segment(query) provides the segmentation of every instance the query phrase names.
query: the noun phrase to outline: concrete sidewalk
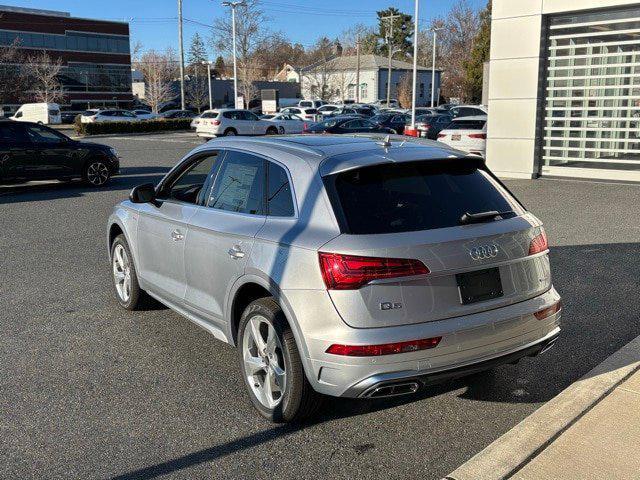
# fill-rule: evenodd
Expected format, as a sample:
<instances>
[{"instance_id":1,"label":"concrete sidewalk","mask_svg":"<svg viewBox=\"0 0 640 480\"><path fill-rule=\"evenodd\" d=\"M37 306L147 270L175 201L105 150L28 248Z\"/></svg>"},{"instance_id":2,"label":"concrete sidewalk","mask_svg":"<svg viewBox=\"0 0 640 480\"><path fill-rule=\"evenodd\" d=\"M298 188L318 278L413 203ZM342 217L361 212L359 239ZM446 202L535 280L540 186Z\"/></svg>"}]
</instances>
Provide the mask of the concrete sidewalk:
<instances>
[{"instance_id":1,"label":"concrete sidewalk","mask_svg":"<svg viewBox=\"0 0 640 480\"><path fill-rule=\"evenodd\" d=\"M581 480L596 479L619 480L640 479L640 337L637 337L494 442L446 477L447 480Z\"/></svg>"},{"instance_id":2,"label":"concrete sidewalk","mask_svg":"<svg viewBox=\"0 0 640 480\"><path fill-rule=\"evenodd\" d=\"M544 450L510 478L520 480L567 479L640 479L640 371L636 370L634 374L620 384L611 392L582 416Z\"/></svg>"}]
</instances>

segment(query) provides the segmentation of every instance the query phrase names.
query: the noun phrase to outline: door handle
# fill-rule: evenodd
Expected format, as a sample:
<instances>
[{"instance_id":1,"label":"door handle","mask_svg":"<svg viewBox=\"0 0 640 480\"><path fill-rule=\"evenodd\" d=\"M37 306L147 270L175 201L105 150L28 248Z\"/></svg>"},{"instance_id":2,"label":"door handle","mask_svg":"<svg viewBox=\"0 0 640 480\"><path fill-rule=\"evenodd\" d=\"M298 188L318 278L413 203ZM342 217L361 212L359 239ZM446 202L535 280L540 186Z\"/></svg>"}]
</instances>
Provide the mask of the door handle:
<instances>
[{"instance_id":1,"label":"door handle","mask_svg":"<svg viewBox=\"0 0 640 480\"><path fill-rule=\"evenodd\" d=\"M180 230L177 229L173 231L171 235L173 241L177 242L183 240L184 238L184 234L182 234Z\"/></svg>"},{"instance_id":2,"label":"door handle","mask_svg":"<svg viewBox=\"0 0 640 480\"><path fill-rule=\"evenodd\" d=\"M245 254L237 244L233 248L229 249L228 253L232 259L239 259L244 258Z\"/></svg>"}]
</instances>

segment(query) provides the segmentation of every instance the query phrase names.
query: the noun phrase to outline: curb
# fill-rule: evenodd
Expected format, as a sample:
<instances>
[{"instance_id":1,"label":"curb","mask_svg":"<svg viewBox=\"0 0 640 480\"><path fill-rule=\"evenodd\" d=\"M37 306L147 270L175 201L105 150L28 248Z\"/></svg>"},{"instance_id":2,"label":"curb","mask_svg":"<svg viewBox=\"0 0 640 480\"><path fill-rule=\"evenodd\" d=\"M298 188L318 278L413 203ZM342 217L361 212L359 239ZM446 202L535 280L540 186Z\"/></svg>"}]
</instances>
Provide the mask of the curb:
<instances>
[{"instance_id":1,"label":"curb","mask_svg":"<svg viewBox=\"0 0 640 480\"><path fill-rule=\"evenodd\" d=\"M129 132L131 133L123 132L117 133L117 132L101 134L90 135L80 136L75 135L73 138L78 140L87 139L109 137L119 136L128 137L144 136L161 134L174 133L184 133L195 132L191 129L187 130L164 130L149 132Z\"/></svg>"},{"instance_id":2,"label":"curb","mask_svg":"<svg viewBox=\"0 0 640 480\"><path fill-rule=\"evenodd\" d=\"M443 480L504 480L509 478L533 459L607 395L640 368L640 336L638 336L545 404L506 433L447 476Z\"/></svg>"}]
</instances>

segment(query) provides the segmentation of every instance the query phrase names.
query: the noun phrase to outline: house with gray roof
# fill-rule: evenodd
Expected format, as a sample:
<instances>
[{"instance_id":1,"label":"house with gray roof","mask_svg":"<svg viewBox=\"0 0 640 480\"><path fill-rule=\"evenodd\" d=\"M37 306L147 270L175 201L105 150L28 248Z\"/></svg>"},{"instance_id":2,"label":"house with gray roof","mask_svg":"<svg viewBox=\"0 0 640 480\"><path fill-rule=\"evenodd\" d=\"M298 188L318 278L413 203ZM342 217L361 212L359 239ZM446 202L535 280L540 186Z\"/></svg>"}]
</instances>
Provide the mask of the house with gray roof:
<instances>
[{"instance_id":1,"label":"house with gray roof","mask_svg":"<svg viewBox=\"0 0 640 480\"><path fill-rule=\"evenodd\" d=\"M377 100L385 100L387 93L388 59L382 56L369 54L360 56L359 99L356 95L358 60L356 55L336 56L324 61L302 68L300 72L301 92L304 98L311 99L319 98L329 101L357 100L363 103L371 103ZM417 95L416 102L419 107L430 103L431 93L432 69L422 66L418 66L417 73ZM412 75L413 65L409 62L393 59L391 67L391 99L397 99L399 85L404 75ZM434 87L437 99L440 89L441 71L436 69Z\"/></svg>"}]
</instances>

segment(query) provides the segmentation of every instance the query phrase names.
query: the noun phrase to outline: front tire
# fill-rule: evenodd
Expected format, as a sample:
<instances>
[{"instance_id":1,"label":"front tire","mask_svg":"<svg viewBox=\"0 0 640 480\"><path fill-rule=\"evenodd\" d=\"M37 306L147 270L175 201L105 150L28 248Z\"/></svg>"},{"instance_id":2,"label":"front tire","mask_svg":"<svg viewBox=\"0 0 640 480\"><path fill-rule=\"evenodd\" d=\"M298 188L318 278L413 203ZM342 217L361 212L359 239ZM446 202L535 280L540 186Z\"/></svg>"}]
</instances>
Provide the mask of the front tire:
<instances>
[{"instance_id":1,"label":"front tire","mask_svg":"<svg viewBox=\"0 0 640 480\"><path fill-rule=\"evenodd\" d=\"M266 131L266 135L277 135L278 133L278 132L277 128L273 127L269 127Z\"/></svg>"},{"instance_id":2,"label":"front tire","mask_svg":"<svg viewBox=\"0 0 640 480\"><path fill-rule=\"evenodd\" d=\"M131 252L125 237L121 234L114 239L111 249L111 257L112 277L117 300L121 307L127 310L138 310L147 305L149 298L144 290L141 289L139 285L135 266Z\"/></svg>"},{"instance_id":3,"label":"front tire","mask_svg":"<svg viewBox=\"0 0 640 480\"><path fill-rule=\"evenodd\" d=\"M282 423L298 421L307 418L316 412L321 402L321 396L313 390L306 377L293 333L278 303L272 298L262 298L251 303L245 310L240 321L238 336L238 348L240 369L252 403L261 415L275 423Z\"/></svg>"},{"instance_id":4,"label":"front tire","mask_svg":"<svg viewBox=\"0 0 640 480\"><path fill-rule=\"evenodd\" d=\"M86 183L92 186L99 187L106 185L109 181L111 176L111 172L107 164L102 160L90 160L87 164L84 171L83 178Z\"/></svg>"}]
</instances>

